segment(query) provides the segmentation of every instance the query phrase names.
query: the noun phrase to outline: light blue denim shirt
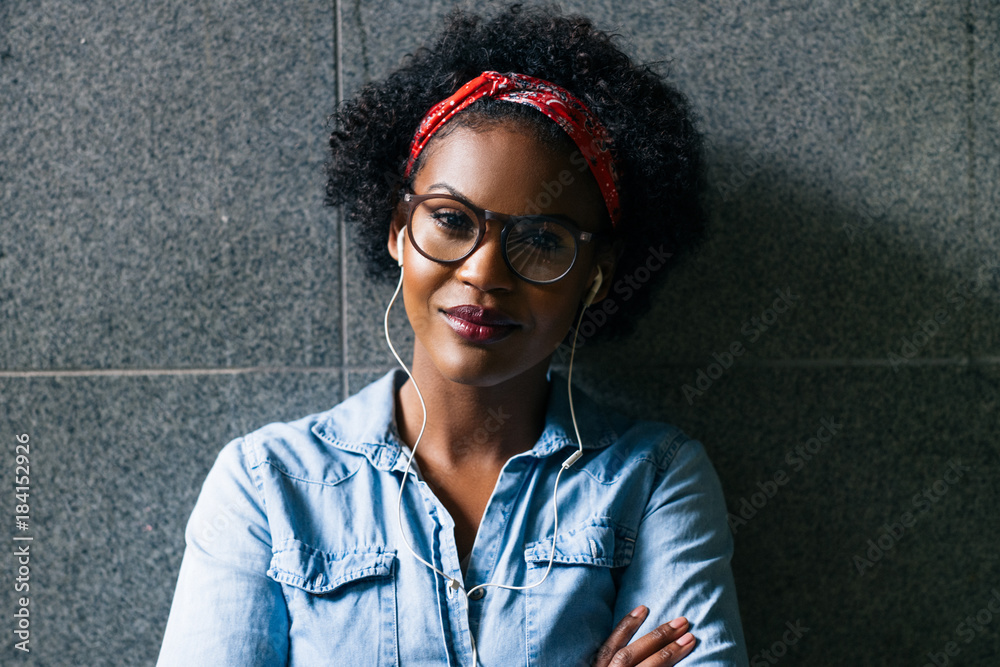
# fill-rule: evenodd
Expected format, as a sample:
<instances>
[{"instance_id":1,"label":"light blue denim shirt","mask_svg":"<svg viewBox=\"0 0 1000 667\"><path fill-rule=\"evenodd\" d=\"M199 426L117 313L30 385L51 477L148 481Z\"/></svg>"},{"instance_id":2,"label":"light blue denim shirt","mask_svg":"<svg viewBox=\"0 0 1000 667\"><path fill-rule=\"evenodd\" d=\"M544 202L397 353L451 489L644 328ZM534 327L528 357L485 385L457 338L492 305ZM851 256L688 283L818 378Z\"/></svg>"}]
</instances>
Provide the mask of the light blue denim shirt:
<instances>
[{"instance_id":1,"label":"light blue denim shirt","mask_svg":"<svg viewBox=\"0 0 1000 667\"><path fill-rule=\"evenodd\" d=\"M186 529L186 549L158 664L167 666L276 665L472 665L472 638L482 667L588 665L618 620L642 603L652 611L635 638L680 615L686 616L699 643L681 666L748 664L730 564L732 540L719 481L701 445L668 424L631 420L603 411L579 391L573 395L585 454L559 481L559 535L552 570L541 586L521 592L490 588L476 600L448 588L446 581L415 559L403 544L397 522L397 496L407 457L394 422L394 393L407 377L397 369L329 411L289 423L272 424L226 445L209 474ZM576 446L563 379L552 379L544 432L531 450L510 458L502 469L477 532L466 575L462 573L450 515L414 469L404 488L403 523L415 551L469 588L486 581L524 586L539 580L548 563L553 527L552 494L557 471ZM494 418L504 419L500 405Z\"/></svg>"}]
</instances>

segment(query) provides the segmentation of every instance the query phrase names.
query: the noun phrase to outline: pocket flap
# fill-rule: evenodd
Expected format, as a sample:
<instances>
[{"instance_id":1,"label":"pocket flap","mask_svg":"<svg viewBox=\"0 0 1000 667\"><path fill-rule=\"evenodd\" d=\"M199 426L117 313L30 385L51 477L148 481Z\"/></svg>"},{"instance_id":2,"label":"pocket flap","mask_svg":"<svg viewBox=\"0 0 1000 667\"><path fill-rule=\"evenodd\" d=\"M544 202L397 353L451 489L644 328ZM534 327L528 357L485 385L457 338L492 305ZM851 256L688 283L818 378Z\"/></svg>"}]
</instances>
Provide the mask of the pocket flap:
<instances>
[{"instance_id":1,"label":"pocket flap","mask_svg":"<svg viewBox=\"0 0 1000 667\"><path fill-rule=\"evenodd\" d=\"M369 578L391 576L396 552L377 547L342 553L331 553L320 551L296 540L290 540L274 552L267 573L275 581L297 587L311 593L319 594L328 593L349 582Z\"/></svg>"},{"instance_id":2,"label":"pocket flap","mask_svg":"<svg viewBox=\"0 0 1000 667\"><path fill-rule=\"evenodd\" d=\"M635 532L607 520L600 520L564 533L561 529L556 541L553 562L563 564L585 564L609 567L623 567L629 564L633 555L635 540ZM528 544L525 550L525 559L527 563L547 565L551 552L552 542L551 537Z\"/></svg>"}]
</instances>

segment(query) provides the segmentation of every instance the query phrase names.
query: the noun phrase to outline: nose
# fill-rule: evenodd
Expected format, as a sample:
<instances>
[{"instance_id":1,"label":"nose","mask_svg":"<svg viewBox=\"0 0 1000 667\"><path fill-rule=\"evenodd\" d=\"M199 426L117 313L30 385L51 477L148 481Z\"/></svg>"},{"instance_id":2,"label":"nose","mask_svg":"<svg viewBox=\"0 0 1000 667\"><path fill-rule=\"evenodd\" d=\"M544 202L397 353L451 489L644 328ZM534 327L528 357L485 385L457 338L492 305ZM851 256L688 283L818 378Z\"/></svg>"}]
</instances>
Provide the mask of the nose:
<instances>
[{"instance_id":1,"label":"nose","mask_svg":"<svg viewBox=\"0 0 1000 667\"><path fill-rule=\"evenodd\" d=\"M509 268L503 258L501 246L501 232L500 225L488 223L486 233L474 251L460 262L457 271L457 277L464 282L483 291L510 291L514 286L518 278Z\"/></svg>"}]
</instances>

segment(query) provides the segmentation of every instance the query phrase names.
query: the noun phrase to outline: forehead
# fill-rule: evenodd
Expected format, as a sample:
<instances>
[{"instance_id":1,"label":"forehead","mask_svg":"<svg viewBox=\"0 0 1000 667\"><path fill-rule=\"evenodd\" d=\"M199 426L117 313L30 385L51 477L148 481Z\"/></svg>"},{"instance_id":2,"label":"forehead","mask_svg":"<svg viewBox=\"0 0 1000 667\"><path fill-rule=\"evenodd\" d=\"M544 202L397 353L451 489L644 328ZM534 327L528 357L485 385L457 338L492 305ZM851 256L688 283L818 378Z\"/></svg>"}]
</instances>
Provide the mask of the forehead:
<instances>
[{"instance_id":1,"label":"forehead","mask_svg":"<svg viewBox=\"0 0 1000 667\"><path fill-rule=\"evenodd\" d=\"M445 191L445 185L478 206L506 214L536 214L543 213L568 215L584 229L595 231L600 228L604 203L596 183L582 155L575 151L557 150L538 139L534 132L511 123L475 129L460 126L442 136L435 137L426 148L420 168L414 177L414 190L419 194L435 191Z\"/></svg>"}]
</instances>

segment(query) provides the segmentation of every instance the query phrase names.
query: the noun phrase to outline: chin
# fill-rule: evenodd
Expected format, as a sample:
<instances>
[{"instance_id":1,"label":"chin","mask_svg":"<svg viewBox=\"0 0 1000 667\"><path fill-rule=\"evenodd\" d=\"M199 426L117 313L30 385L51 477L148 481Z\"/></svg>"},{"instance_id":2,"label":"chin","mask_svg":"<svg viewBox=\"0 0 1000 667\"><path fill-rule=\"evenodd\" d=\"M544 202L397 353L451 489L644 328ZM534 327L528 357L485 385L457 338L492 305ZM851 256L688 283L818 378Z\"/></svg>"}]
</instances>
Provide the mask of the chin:
<instances>
[{"instance_id":1,"label":"chin","mask_svg":"<svg viewBox=\"0 0 1000 667\"><path fill-rule=\"evenodd\" d=\"M465 385L481 387L488 387L495 386L517 375L508 364L501 367L494 363L478 363L467 359L455 360L438 367L444 377L452 382Z\"/></svg>"},{"instance_id":2,"label":"chin","mask_svg":"<svg viewBox=\"0 0 1000 667\"><path fill-rule=\"evenodd\" d=\"M469 386L486 387L495 386L524 374L538 365L527 363L522 358L516 363L500 358L496 354L485 351L466 348L449 355L445 358L439 358L434 361L442 376L452 382Z\"/></svg>"}]
</instances>

